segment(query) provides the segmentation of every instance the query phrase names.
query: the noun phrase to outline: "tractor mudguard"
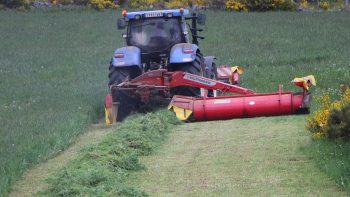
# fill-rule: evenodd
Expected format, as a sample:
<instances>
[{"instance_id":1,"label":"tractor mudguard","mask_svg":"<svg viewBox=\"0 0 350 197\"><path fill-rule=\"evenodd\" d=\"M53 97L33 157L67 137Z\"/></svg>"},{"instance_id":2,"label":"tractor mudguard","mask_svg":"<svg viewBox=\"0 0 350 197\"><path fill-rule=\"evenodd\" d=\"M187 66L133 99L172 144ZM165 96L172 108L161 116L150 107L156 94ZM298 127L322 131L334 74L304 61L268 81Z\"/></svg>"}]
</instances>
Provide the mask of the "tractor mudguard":
<instances>
[{"instance_id":1,"label":"tractor mudguard","mask_svg":"<svg viewBox=\"0 0 350 197\"><path fill-rule=\"evenodd\" d=\"M213 68L212 70L214 59L217 59L213 56L206 56L204 57L205 67L205 71L206 77L210 78L210 77L212 74Z\"/></svg>"},{"instance_id":2,"label":"tractor mudguard","mask_svg":"<svg viewBox=\"0 0 350 197\"><path fill-rule=\"evenodd\" d=\"M141 51L138 47L132 46L129 46L121 48L116 49L116 50L112 59L112 62L111 62L114 67L122 67L139 66L141 69Z\"/></svg>"},{"instance_id":3,"label":"tractor mudguard","mask_svg":"<svg viewBox=\"0 0 350 197\"><path fill-rule=\"evenodd\" d=\"M170 64L181 63L185 63L192 62L194 61L196 57L196 53L198 49L198 46L194 44L188 43L180 43L173 46L170 52Z\"/></svg>"}]
</instances>

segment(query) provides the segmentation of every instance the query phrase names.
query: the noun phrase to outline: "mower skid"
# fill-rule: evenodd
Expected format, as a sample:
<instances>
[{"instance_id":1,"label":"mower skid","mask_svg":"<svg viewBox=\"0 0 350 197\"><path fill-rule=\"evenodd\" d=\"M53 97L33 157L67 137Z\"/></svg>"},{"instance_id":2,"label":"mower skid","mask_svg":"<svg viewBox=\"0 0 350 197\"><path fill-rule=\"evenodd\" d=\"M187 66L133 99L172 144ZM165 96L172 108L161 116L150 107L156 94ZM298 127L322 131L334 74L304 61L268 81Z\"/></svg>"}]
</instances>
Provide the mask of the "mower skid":
<instances>
[{"instance_id":1,"label":"mower skid","mask_svg":"<svg viewBox=\"0 0 350 197\"><path fill-rule=\"evenodd\" d=\"M105 121L106 125L110 125L115 124L117 119L119 106L119 102L113 102L111 94L107 94L107 95L105 99Z\"/></svg>"}]
</instances>

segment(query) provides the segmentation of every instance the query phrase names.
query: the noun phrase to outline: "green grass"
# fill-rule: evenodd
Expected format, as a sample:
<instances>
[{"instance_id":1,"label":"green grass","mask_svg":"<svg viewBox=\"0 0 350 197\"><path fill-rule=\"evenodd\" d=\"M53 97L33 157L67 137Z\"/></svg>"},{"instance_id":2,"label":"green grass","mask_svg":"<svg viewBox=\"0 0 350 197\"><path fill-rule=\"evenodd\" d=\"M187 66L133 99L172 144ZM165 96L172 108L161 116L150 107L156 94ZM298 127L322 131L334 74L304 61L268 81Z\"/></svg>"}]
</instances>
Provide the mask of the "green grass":
<instances>
[{"instance_id":1,"label":"green grass","mask_svg":"<svg viewBox=\"0 0 350 197\"><path fill-rule=\"evenodd\" d=\"M172 129L174 125L181 124L170 111L164 109L157 112L134 116L128 118L121 124L99 144L86 147L81 153L79 157L70 163L65 168L61 170L49 179L49 187L40 193L44 196L148 196L144 193L124 183L126 182L129 172L139 171L145 167L140 163L138 157L150 154L158 147Z\"/></svg>"},{"instance_id":2,"label":"green grass","mask_svg":"<svg viewBox=\"0 0 350 197\"><path fill-rule=\"evenodd\" d=\"M0 124L0 196L5 195L14 181L19 178L25 169L58 153L69 144L74 141L77 135L85 131L87 126L93 121L97 121L98 117L102 114L104 95L107 91L107 76L109 60L115 48L121 45L119 33L115 31L116 13L111 11L101 12L82 10L70 11L46 11L38 10L28 12L0 11L0 38Z\"/></svg>"},{"instance_id":3,"label":"green grass","mask_svg":"<svg viewBox=\"0 0 350 197\"><path fill-rule=\"evenodd\" d=\"M56 154L74 140L76 136L83 132L88 124L97 120L102 111L104 94L107 90L107 66L114 49L124 44L119 32L115 31L116 20L120 13L115 11L106 11L100 12L88 10L63 11L57 10L35 10L27 12L1 11L0 36L0 143L0 195L6 194L15 180L19 178L25 169ZM207 24L203 33L206 39L200 42L202 53L209 55L214 55L218 58L217 64L234 64L244 66L247 70L242 77L243 85L260 92L268 92L277 90L277 84L284 83L285 89L299 90L289 82L296 76L315 75L319 85L313 90L317 94L325 90L335 95L340 83L349 83L350 73L350 65L348 56L350 36L350 16L344 12L306 13L273 12L261 13L235 13L209 11L207 15Z\"/></svg>"},{"instance_id":4,"label":"green grass","mask_svg":"<svg viewBox=\"0 0 350 197\"><path fill-rule=\"evenodd\" d=\"M243 85L261 92L268 92L273 90L277 90L277 84L280 83L284 84L285 89L296 90L300 90L289 83L295 76L304 76L310 74L314 74L318 82L317 86L314 90L317 94L321 91L329 91L334 94L340 83L349 83L350 75L350 65L348 58L349 45L344 44L350 42L350 37L348 33L350 29L349 21L350 17L347 12L317 13L301 13L289 12L245 13L213 12L208 13L206 30L203 34L206 38L200 44L206 54L212 54L216 56L219 65L227 63L244 66L246 70L242 77Z\"/></svg>"},{"instance_id":5,"label":"green grass","mask_svg":"<svg viewBox=\"0 0 350 197\"><path fill-rule=\"evenodd\" d=\"M134 178L129 180L129 184L147 193L151 196L279 196L346 196L346 193L341 191L334 182L315 166L312 158L301 150L299 146L307 146L310 141L310 135L303 129L305 116L286 116L278 117L244 119L239 119L224 121L201 122L181 125L171 134L162 147L153 155L141 158L141 162L146 166L147 170L142 172L134 173Z\"/></svg>"},{"instance_id":6,"label":"green grass","mask_svg":"<svg viewBox=\"0 0 350 197\"><path fill-rule=\"evenodd\" d=\"M303 147L303 150L307 156L308 155L313 158L319 168L333 179L334 179L339 187L345 190L350 194L350 142L348 142L341 140L330 141L326 140L318 139L314 139L308 144Z\"/></svg>"}]
</instances>

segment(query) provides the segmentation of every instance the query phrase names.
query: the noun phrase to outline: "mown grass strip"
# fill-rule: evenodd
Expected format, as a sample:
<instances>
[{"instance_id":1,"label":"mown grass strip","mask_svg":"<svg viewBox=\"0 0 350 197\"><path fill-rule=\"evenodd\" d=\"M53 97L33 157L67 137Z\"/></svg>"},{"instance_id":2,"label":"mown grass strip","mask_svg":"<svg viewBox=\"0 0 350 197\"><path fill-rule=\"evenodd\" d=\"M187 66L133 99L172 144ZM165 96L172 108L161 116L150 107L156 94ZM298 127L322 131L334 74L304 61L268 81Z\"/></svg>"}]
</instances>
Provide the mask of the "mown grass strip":
<instances>
[{"instance_id":1,"label":"mown grass strip","mask_svg":"<svg viewBox=\"0 0 350 197\"><path fill-rule=\"evenodd\" d=\"M139 162L139 156L149 155L163 142L168 133L172 130L173 126L180 123L172 113L166 110L161 110L156 112L139 115L135 115L128 118L122 123L118 125L115 131L107 136L100 144L89 146L83 149L79 157L48 179L49 187L44 191L40 192L41 195L48 196L147 196L147 194L125 184L130 172L136 171L144 169L144 165Z\"/></svg>"}]
</instances>

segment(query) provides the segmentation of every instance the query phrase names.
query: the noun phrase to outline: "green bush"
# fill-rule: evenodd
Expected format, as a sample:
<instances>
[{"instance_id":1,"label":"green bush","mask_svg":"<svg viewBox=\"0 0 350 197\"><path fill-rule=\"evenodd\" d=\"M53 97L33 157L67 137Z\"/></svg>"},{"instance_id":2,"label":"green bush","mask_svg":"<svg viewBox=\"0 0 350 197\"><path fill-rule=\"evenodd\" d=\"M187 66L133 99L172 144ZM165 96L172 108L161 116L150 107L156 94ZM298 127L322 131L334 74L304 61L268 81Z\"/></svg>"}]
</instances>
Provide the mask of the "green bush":
<instances>
[{"instance_id":1,"label":"green bush","mask_svg":"<svg viewBox=\"0 0 350 197\"><path fill-rule=\"evenodd\" d=\"M115 9L119 7L119 6L112 1L113 0L89 0L88 3L88 5L96 9L105 9L110 8Z\"/></svg>"},{"instance_id":2,"label":"green bush","mask_svg":"<svg viewBox=\"0 0 350 197\"><path fill-rule=\"evenodd\" d=\"M13 8L28 9L30 4L30 1L28 0L0 0L0 5L4 5L4 6L9 8Z\"/></svg>"},{"instance_id":3,"label":"green bush","mask_svg":"<svg viewBox=\"0 0 350 197\"><path fill-rule=\"evenodd\" d=\"M321 96L315 100L319 102L319 108L312 113L307 119L306 129L310 131L313 135L313 137L318 138L326 138L333 139L343 137L349 137L349 130L350 119L345 116L349 115L350 95L350 88L343 93L343 94L339 100L331 101L329 93Z\"/></svg>"},{"instance_id":4,"label":"green bush","mask_svg":"<svg viewBox=\"0 0 350 197\"><path fill-rule=\"evenodd\" d=\"M245 0L244 3L249 10L250 11L260 11L279 10L296 10L297 6L297 5L288 0Z\"/></svg>"},{"instance_id":5,"label":"green bush","mask_svg":"<svg viewBox=\"0 0 350 197\"><path fill-rule=\"evenodd\" d=\"M350 103L347 104L347 105L340 109L336 109L332 111L331 112L328 120L329 130L328 134L329 138L335 139L336 138L345 138L349 139L350 137Z\"/></svg>"},{"instance_id":6,"label":"green bush","mask_svg":"<svg viewBox=\"0 0 350 197\"><path fill-rule=\"evenodd\" d=\"M320 2L319 7L325 10L328 10L330 7L330 5L328 1L324 1L324 0Z\"/></svg>"}]
</instances>

